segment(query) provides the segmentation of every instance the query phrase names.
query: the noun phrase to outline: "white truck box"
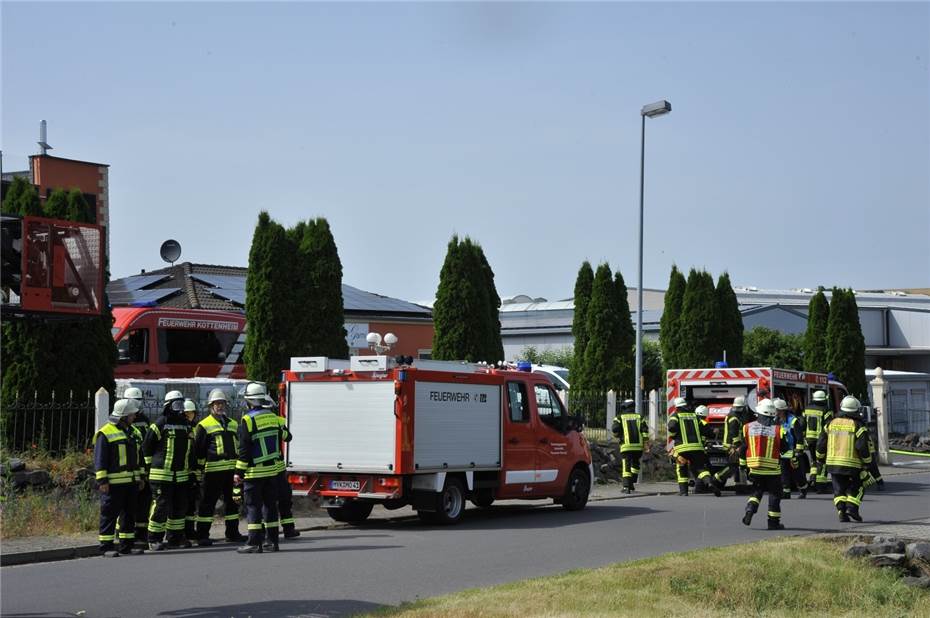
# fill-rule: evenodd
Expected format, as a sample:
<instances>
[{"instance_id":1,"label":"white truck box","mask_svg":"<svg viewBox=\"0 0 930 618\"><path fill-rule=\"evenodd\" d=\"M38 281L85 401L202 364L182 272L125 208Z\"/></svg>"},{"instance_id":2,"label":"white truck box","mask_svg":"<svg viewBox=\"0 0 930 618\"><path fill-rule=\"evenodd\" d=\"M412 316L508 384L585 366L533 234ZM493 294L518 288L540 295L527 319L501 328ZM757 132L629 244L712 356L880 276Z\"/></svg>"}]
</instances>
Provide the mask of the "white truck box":
<instances>
[{"instance_id":1,"label":"white truck box","mask_svg":"<svg viewBox=\"0 0 930 618\"><path fill-rule=\"evenodd\" d=\"M417 470L472 469L498 469L501 464L501 395L499 386L417 381L415 389L415 414L414 463Z\"/></svg>"}]
</instances>

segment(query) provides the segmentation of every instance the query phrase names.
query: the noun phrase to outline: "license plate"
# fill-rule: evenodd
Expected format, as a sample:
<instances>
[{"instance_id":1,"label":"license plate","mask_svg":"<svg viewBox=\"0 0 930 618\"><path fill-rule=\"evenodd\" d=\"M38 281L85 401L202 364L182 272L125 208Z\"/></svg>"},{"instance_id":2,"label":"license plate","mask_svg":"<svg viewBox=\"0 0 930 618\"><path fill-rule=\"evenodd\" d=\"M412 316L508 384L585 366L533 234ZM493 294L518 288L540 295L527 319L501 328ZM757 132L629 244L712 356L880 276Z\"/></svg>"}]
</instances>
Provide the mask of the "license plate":
<instances>
[{"instance_id":1,"label":"license plate","mask_svg":"<svg viewBox=\"0 0 930 618\"><path fill-rule=\"evenodd\" d=\"M709 459L712 466L725 466L728 464L728 460L725 458L714 457Z\"/></svg>"},{"instance_id":2,"label":"license plate","mask_svg":"<svg viewBox=\"0 0 930 618\"><path fill-rule=\"evenodd\" d=\"M331 480L330 483L330 489L334 490L351 491L358 491L360 488L360 481Z\"/></svg>"}]
</instances>

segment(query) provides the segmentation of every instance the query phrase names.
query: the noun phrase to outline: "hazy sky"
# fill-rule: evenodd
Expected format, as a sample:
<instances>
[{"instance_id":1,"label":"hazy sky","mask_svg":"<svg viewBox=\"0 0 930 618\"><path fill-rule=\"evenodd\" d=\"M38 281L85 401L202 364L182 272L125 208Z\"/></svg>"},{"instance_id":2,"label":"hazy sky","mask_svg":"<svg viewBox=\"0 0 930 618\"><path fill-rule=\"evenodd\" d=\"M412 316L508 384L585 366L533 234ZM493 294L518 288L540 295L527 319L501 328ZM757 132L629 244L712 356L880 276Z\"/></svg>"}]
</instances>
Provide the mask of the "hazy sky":
<instances>
[{"instance_id":1,"label":"hazy sky","mask_svg":"<svg viewBox=\"0 0 930 618\"><path fill-rule=\"evenodd\" d=\"M47 119L53 155L110 163L112 275L123 276L161 266L157 248L166 237L181 241L185 261L246 266L252 231L261 208L289 226L301 218L326 216L333 227L348 284L412 301L433 299L447 241L455 231L483 244L502 296L524 293L556 299L570 296L581 260L610 261L635 286L641 105L666 97L674 105L671 115L647 122L645 285L664 288L671 263L730 272L735 284L774 288L840 284L861 288L930 286L930 9L928 3L445 4L199 3L25 4L2 2L2 142L4 171L26 168L26 157L35 152L39 119Z\"/></svg>"}]
</instances>

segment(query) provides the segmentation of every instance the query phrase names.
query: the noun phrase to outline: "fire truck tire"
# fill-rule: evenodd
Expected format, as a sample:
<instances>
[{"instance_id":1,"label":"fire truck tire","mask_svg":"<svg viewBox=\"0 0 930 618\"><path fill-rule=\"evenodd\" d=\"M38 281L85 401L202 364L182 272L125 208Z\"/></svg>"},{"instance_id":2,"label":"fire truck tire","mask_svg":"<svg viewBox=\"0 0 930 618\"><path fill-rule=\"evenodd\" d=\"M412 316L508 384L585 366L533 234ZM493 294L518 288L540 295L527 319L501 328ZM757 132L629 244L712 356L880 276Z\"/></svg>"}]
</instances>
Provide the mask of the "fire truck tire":
<instances>
[{"instance_id":1,"label":"fire truck tire","mask_svg":"<svg viewBox=\"0 0 930 618\"><path fill-rule=\"evenodd\" d=\"M492 489L482 489L474 492L471 501L476 507L483 508L488 508L494 503L494 493Z\"/></svg>"},{"instance_id":2,"label":"fire truck tire","mask_svg":"<svg viewBox=\"0 0 930 618\"><path fill-rule=\"evenodd\" d=\"M590 481L588 477L588 473L581 467L575 467L570 473L566 487L565 493L560 500L561 505L567 510L572 511L576 511L584 509L588 500L590 488Z\"/></svg>"},{"instance_id":3,"label":"fire truck tire","mask_svg":"<svg viewBox=\"0 0 930 618\"><path fill-rule=\"evenodd\" d=\"M446 525L454 525L461 520L465 510L465 493L464 486L459 479L450 476L446 481L442 491L436 497L436 512L418 511L418 515L422 521L433 524Z\"/></svg>"},{"instance_id":4,"label":"fire truck tire","mask_svg":"<svg viewBox=\"0 0 930 618\"><path fill-rule=\"evenodd\" d=\"M330 508L326 509L330 517L335 521L347 523L359 523L367 519L371 513L373 508L373 503L357 502L349 502L340 507Z\"/></svg>"}]
</instances>

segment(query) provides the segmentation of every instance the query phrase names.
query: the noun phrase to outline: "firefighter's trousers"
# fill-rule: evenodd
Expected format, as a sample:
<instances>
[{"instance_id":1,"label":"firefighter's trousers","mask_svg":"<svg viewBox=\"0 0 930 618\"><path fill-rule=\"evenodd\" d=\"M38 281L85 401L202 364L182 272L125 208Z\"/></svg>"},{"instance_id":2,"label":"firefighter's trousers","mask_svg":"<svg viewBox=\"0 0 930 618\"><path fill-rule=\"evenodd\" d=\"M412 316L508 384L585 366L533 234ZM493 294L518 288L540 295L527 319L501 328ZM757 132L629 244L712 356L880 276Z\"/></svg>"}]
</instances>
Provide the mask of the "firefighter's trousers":
<instances>
[{"instance_id":1,"label":"firefighter's trousers","mask_svg":"<svg viewBox=\"0 0 930 618\"><path fill-rule=\"evenodd\" d=\"M638 477L640 469L640 462L642 455L642 451L628 451L620 453L623 486L631 490L634 488L634 483L638 482Z\"/></svg>"},{"instance_id":2,"label":"firefighter's trousers","mask_svg":"<svg viewBox=\"0 0 930 618\"><path fill-rule=\"evenodd\" d=\"M134 514L136 542L145 544L147 541L147 531L149 515L151 509L152 497L151 486L146 479L142 489L137 491L134 503Z\"/></svg>"},{"instance_id":3,"label":"firefighter's trousers","mask_svg":"<svg viewBox=\"0 0 930 618\"><path fill-rule=\"evenodd\" d=\"M244 499L246 506L248 522L248 544L258 546L264 542L266 529L269 541L277 543L278 539L279 525L277 486L279 481L277 476L262 478L244 481Z\"/></svg>"},{"instance_id":4,"label":"firefighter's trousers","mask_svg":"<svg viewBox=\"0 0 930 618\"><path fill-rule=\"evenodd\" d=\"M293 502L292 489L287 479L287 472L283 471L275 477L277 489L277 496L281 527L286 531L295 529L295 521L293 513Z\"/></svg>"},{"instance_id":5,"label":"firefighter's trousers","mask_svg":"<svg viewBox=\"0 0 930 618\"><path fill-rule=\"evenodd\" d=\"M828 478L824 463L817 458L816 448L817 440L807 439L806 443L812 466L810 481L813 484L824 484L828 482Z\"/></svg>"},{"instance_id":6,"label":"firefighter's trousers","mask_svg":"<svg viewBox=\"0 0 930 618\"><path fill-rule=\"evenodd\" d=\"M831 473L834 495L834 503L839 513L858 514L863 494L862 482L858 472L851 474Z\"/></svg>"},{"instance_id":7,"label":"firefighter's trousers","mask_svg":"<svg viewBox=\"0 0 930 618\"><path fill-rule=\"evenodd\" d=\"M793 467L791 459L781 457L780 462L781 472L782 494L782 498L790 498L792 490L802 490L807 488L807 481L804 476L803 468L799 462L797 467ZM804 457L803 452L800 457Z\"/></svg>"},{"instance_id":8,"label":"firefighter's trousers","mask_svg":"<svg viewBox=\"0 0 930 618\"><path fill-rule=\"evenodd\" d=\"M133 545L135 537L134 506L137 490L134 482L123 484L110 484L108 493L100 493L99 543L101 551L108 551L114 549L118 543L120 551L127 550ZM121 532L117 534L116 529L118 519Z\"/></svg>"},{"instance_id":9,"label":"firefighter's trousers","mask_svg":"<svg viewBox=\"0 0 930 618\"><path fill-rule=\"evenodd\" d=\"M764 493L768 493L768 516L769 520L780 520L781 515L780 506L782 495L782 479L779 474L765 475L753 474L750 470L749 479L753 487L752 494L747 502L746 509L747 513L755 514L758 510Z\"/></svg>"},{"instance_id":10,"label":"firefighter's trousers","mask_svg":"<svg viewBox=\"0 0 930 618\"><path fill-rule=\"evenodd\" d=\"M688 477L689 472L695 478L696 484L695 489L702 483L707 486L713 485L716 481L708 470L706 454L702 451L692 451L690 452L681 453L678 457L683 458L687 463L679 461L676 467L676 473L680 494L687 495Z\"/></svg>"},{"instance_id":11,"label":"firefighter's trousers","mask_svg":"<svg viewBox=\"0 0 930 618\"><path fill-rule=\"evenodd\" d=\"M203 482L197 519L197 535L200 540L208 538L213 520L213 516L217 501L222 496L224 506L225 536L227 540L240 540L239 526L239 506L233 501L233 482L234 470L224 470L205 473Z\"/></svg>"},{"instance_id":12,"label":"firefighter's trousers","mask_svg":"<svg viewBox=\"0 0 930 618\"><path fill-rule=\"evenodd\" d=\"M192 541L197 539L196 527L197 519L197 505L200 495L200 483L192 479L188 485L188 493L187 504L185 514L185 537Z\"/></svg>"},{"instance_id":13,"label":"firefighter's trousers","mask_svg":"<svg viewBox=\"0 0 930 618\"><path fill-rule=\"evenodd\" d=\"M153 498L148 527L149 542L160 542L164 540L167 532L167 543L172 544L181 544L184 539L185 521L190 485L188 481L178 482L170 482L151 482Z\"/></svg>"}]
</instances>

